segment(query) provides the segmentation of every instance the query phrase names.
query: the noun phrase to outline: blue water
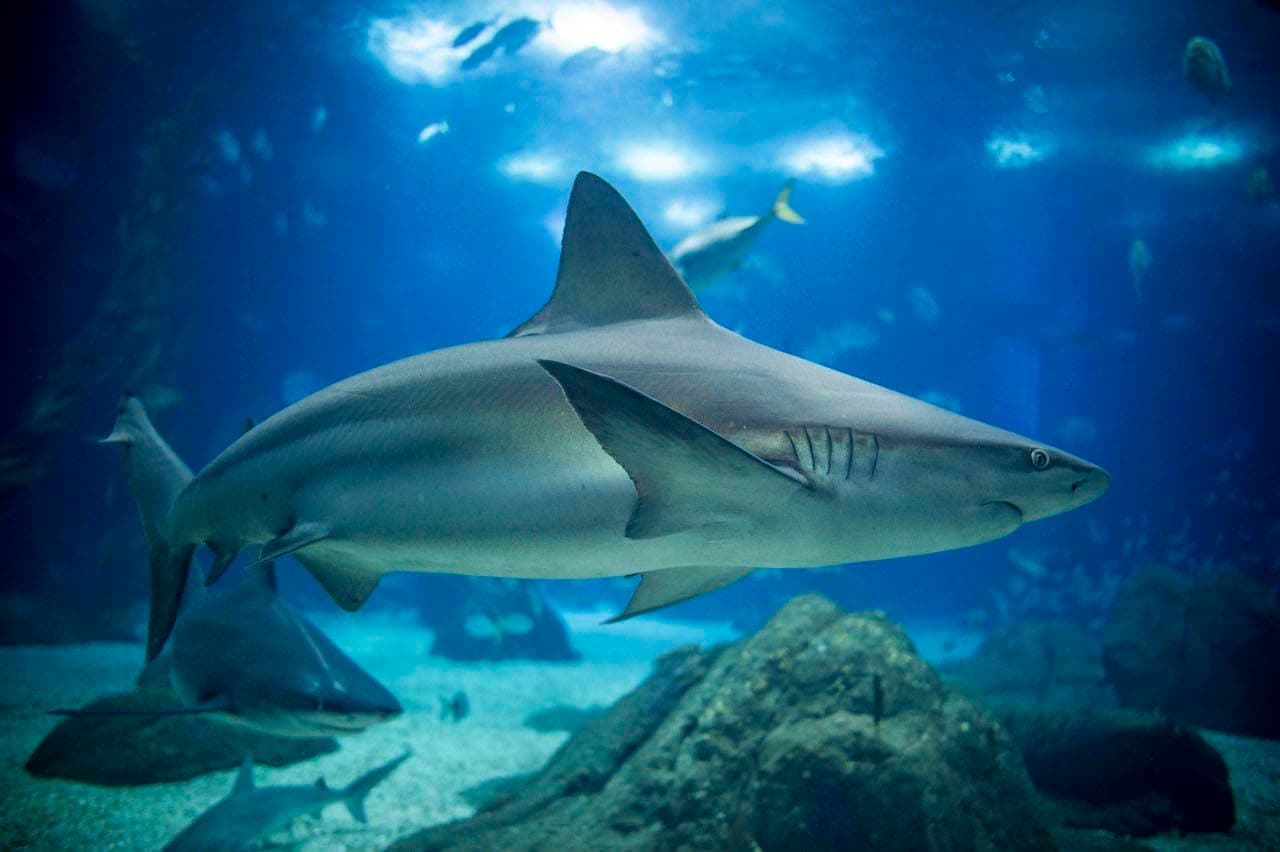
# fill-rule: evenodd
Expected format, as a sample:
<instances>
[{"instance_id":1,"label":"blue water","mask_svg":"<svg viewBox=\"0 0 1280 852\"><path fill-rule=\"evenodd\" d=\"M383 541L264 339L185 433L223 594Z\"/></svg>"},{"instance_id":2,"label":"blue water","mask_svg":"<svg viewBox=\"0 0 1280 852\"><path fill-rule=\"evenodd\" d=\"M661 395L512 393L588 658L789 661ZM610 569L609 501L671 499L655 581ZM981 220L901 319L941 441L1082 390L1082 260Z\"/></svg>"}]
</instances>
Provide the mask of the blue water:
<instances>
[{"instance_id":1,"label":"blue water","mask_svg":"<svg viewBox=\"0 0 1280 852\"><path fill-rule=\"evenodd\" d=\"M184 398L154 418L178 451L197 468L238 436L245 418L262 419L309 390L400 357L506 333L544 303L554 279L563 212L575 171L593 170L617 185L665 248L715 216L762 213L787 176L797 179L791 202L808 224L770 226L748 264L701 300L714 320L768 345L802 355L839 326L856 323L864 347L827 347L829 365L893 389L957 403L965 415L1045 440L1109 468L1112 490L1086 509L1026 527L1010 539L963 551L829 571L774 574L686 605L679 615L758 622L789 596L810 589L911 621L960 620L973 609L998 623L1011 607L1094 619L1104 605L1016 566L1013 547L1059 578L1078 569L1090 591L1148 561L1175 561L1190 571L1227 563L1276 584L1276 334L1280 326L1280 201L1244 191L1256 168L1279 178L1280 14L1259 3L991 3L962 11L953 3L628 4L579 28L571 8L542 4L271 3L227 13L220 3L178 11L104 0L23 13L10 36L25 81L9 110L2 246L12 266L0 328L9 384L5 423L18 422L121 271L117 218L146 204L136 188L149 127L185 109L187 172L172 175L171 191L186 207L163 251L175 274L152 377ZM152 348L135 341L117 362L90 357L73 424L42 450L42 475L9 500L4 518L9 590L119 602L146 597L140 534L114 457L89 441L110 429L115 395ZM463 26L495 16L553 21L525 45L462 71L469 50L446 47ZM1182 77L1181 49L1197 33L1220 44L1235 85L1217 104ZM552 597L571 607L626 600L623 583L549 584ZM1144 240L1153 260L1138 301L1128 262L1132 240ZM286 580L290 595L318 608L331 606L296 566ZM1027 599L1027 585L1060 589L1057 599Z\"/></svg>"}]
</instances>

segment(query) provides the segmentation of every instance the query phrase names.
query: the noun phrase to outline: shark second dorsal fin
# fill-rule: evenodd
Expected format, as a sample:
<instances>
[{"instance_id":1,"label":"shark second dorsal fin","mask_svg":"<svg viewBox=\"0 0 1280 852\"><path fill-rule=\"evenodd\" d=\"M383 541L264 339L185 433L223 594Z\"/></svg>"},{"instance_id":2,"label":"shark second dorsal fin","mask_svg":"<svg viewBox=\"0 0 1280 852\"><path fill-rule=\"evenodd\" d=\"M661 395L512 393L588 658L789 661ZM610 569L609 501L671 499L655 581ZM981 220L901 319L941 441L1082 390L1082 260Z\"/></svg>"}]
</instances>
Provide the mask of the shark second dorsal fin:
<instances>
[{"instance_id":1,"label":"shark second dorsal fin","mask_svg":"<svg viewBox=\"0 0 1280 852\"><path fill-rule=\"evenodd\" d=\"M511 337L561 332L633 320L686 316L706 319L694 296L651 237L633 210L614 188L596 175L581 171L575 181L567 211L557 280L552 296L545 306L507 336Z\"/></svg>"},{"instance_id":2,"label":"shark second dorsal fin","mask_svg":"<svg viewBox=\"0 0 1280 852\"><path fill-rule=\"evenodd\" d=\"M253 777L253 760L252 753L246 753L245 757L240 766L234 783L231 795L233 796L243 793L253 791L255 788Z\"/></svg>"}]
</instances>

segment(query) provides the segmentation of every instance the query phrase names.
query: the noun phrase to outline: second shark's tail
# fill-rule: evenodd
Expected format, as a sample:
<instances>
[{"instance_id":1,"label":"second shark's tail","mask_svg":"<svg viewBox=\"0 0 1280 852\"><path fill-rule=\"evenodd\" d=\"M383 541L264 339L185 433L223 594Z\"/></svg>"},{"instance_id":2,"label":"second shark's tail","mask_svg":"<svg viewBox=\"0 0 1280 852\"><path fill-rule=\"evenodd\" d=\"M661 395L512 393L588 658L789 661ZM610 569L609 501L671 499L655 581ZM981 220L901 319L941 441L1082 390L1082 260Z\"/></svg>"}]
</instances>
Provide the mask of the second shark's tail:
<instances>
[{"instance_id":1,"label":"second shark's tail","mask_svg":"<svg viewBox=\"0 0 1280 852\"><path fill-rule=\"evenodd\" d=\"M192 544L173 541L170 534L170 516L177 497L193 478L191 470L176 454L153 427L140 400L127 394L119 402L114 430L101 443L121 445L124 451L125 474L140 512L149 547L151 598L147 639L147 662L153 660L160 652L176 620L194 548Z\"/></svg>"},{"instance_id":2,"label":"second shark's tail","mask_svg":"<svg viewBox=\"0 0 1280 852\"><path fill-rule=\"evenodd\" d=\"M772 214L781 220L793 224L804 224L806 220L789 206L789 196L794 184L794 180L788 180L776 197L771 208Z\"/></svg>"},{"instance_id":3,"label":"second shark's tail","mask_svg":"<svg viewBox=\"0 0 1280 852\"><path fill-rule=\"evenodd\" d=\"M364 808L364 801L373 788L383 781L401 764L411 756L411 752L407 751L401 755L361 776L340 791L342 801L354 819L363 823L367 823L367 815Z\"/></svg>"}]
</instances>

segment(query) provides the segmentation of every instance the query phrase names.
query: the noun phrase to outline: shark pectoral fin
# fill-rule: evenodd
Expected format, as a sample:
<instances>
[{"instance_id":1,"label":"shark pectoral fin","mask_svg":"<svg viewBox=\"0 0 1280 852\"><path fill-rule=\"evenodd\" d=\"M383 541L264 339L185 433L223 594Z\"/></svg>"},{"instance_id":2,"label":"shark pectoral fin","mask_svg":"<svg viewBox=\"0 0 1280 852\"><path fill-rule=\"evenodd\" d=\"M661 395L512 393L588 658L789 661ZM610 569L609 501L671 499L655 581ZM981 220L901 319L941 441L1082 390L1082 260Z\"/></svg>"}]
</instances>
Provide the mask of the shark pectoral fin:
<instances>
[{"instance_id":1,"label":"shark pectoral fin","mask_svg":"<svg viewBox=\"0 0 1280 852\"><path fill-rule=\"evenodd\" d=\"M296 555L296 551L314 544L329 537L331 531L327 525L315 522L301 522L295 524L278 537L262 544L258 560L255 564L260 565L290 554Z\"/></svg>"},{"instance_id":2,"label":"shark pectoral fin","mask_svg":"<svg viewBox=\"0 0 1280 852\"><path fill-rule=\"evenodd\" d=\"M810 485L799 473L774 465L745 450L714 431L657 400L617 380L561 362L542 360L537 362L557 380L580 419L604 450L630 475L639 497L625 533L629 539L648 539L713 525L730 526L761 502L786 499Z\"/></svg>"},{"instance_id":3,"label":"shark pectoral fin","mask_svg":"<svg viewBox=\"0 0 1280 852\"><path fill-rule=\"evenodd\" d=\"M359 610L379 583L381 575L354 568L338 559L313 553L294 553L295 558L305 567L338 605L348 611Z\"/></svg>"},{"instance_id":4,"label":"shark pectoral fin","mask_svg":"<svg viewBox=\"0 0 1280 852\"><path fill-rule=\"evenodd\" d=\"M604 623L613 623L687 600L701 594L719 589L750 574L755 568L727 567L682 567L665 569L643 574L640 582L623 612Z\"/></svg>"}]
</instances>

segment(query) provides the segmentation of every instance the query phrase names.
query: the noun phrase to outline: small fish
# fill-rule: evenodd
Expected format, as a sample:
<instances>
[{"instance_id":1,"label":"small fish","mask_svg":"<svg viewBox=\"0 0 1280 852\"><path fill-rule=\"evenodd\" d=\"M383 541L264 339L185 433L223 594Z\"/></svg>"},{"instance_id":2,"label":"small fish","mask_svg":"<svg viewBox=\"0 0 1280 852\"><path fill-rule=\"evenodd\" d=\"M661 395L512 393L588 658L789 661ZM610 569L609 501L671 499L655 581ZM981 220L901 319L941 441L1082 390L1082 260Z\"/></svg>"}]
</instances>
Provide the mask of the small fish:
<instances>
[{"instance_id":1,"label":"small fish","mask_svg":"<svg viewBox=\"0 0 1280 852\"><path fill-rule=\"evenodd\" d=\"M460 31L452 43L452 47L456 49L464 46L471 42L481 34L485 29L489 27L493 20L486 21L478 21L467 26Z\"/></svg>"},{"instance_id":2,"label":"small fish","mask_svg":"<svg viewBox=\"0 0 1280 852\"><path fill-rule=\"evenodd\" d=\"M274 155L274 149L272 144L263 129L258 129L255 133L250 144L250 149L264 161L268 161L272 159Z\"/></svg>"},{"instance_id":3,"label":"small fish","mask_svg":"<svg viewBox=\"0 0 1280 852\"><path fill-rule=\"evenodd\" d=\"M328 118L328 113L326 108L322 104L313 111L310 122L310 127L313 132L320 132L326 126Z\"/></svg>"},{"instance_id":4,"label":"small fish","mask_svg":"<svg viewBox=\"0 0 1280 852\"><path fill-rule=\"evenodd\" d=\"M258 787L254 784L252 755L246 755L229 795L206 811L163 848L167 852L205 852L209 850L238 850L256 848L257 844L272 834L286 828L298 816L318 814L330 804L341 802L355 820L368 823L364 802L370 792L411 755L407 752L360 777L344 788L331 789L321 777L312 785Z\"/></svg>"},{"instance_id":5,"label":"small fish","mask_svg":"<svg viewBox=\"0 0 1280 852\"><path fill-rule=\"evenodd\" d=\"M470 703L467 694L463 691L459 690L450 697L440 696L440 720L457 723L468 717L470 710Z\"/></svg>"},{"instance_id":6,"label":"small fish","mask_svg":"<svg viewBox=\"0 0 1280 852\"><path fill-rule=\"evenodd\" d=\"M534 38L542 28L543 24L533 19L525 17L516 20L504 26L488 41L475 48L459 66L464 71L473 70L486 62L500 49L508 56L514 55Z\"/></svg>"},{"instance_id":7,"label":"small fish","mask_svg":"<svg viewBox=\"0 0 1280 852\"><path fill-rule=\"evenodd\" d=\"M424 144L436 137L448 134L450 127L447 121L438 121L425 126L419 133L416 141L420 144Z\"/></svg>"}]
</instances>

